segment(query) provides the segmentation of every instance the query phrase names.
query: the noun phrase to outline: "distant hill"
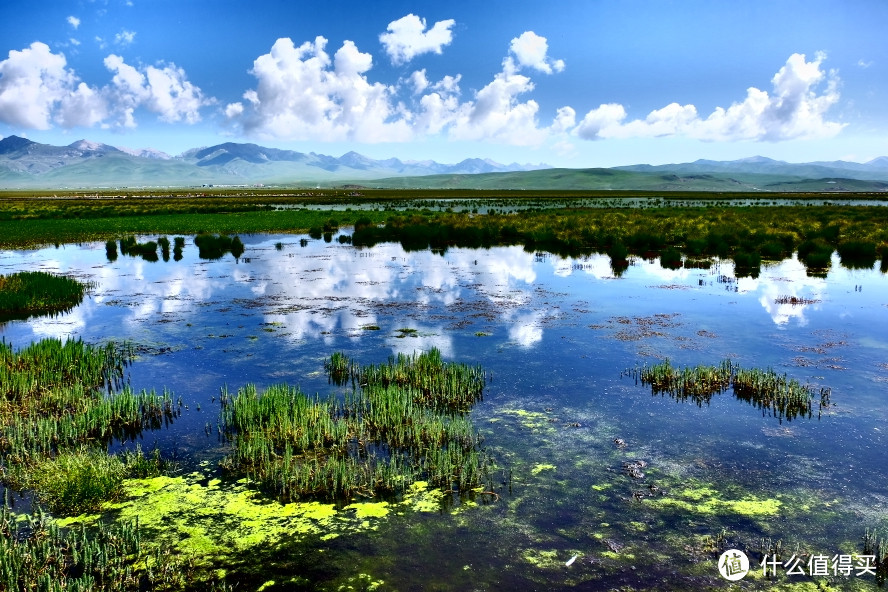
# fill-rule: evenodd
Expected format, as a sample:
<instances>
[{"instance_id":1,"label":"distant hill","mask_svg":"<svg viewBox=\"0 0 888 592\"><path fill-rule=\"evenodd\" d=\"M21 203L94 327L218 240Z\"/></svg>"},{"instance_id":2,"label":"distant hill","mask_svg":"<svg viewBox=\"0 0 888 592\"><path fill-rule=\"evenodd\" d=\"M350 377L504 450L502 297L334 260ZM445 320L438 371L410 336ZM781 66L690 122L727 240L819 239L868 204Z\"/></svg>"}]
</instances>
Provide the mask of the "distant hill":
<instances>
[{"instance_id":1,"label":"distant hill","mask_svg":"<svg viewBox=\"0 0 888 592\"><path fill-rule=\"evenodd\" d=\"M307 185L348 180L366 180L390 176L514 171L547 168L547 165L504 165L487 160L468 159L456 164L443 164L432 161L414 162L395 159L375 160L352 151L339 157L270 148L248 143L225 143L214 146L192 149L175 158L152 149L134 150L81 140L66 146L53 146L10 135L0 141L0 188L118 187L270 184Z\"/></svg>"},{"instance_id":2,"label":"distant hill","mask_svg":"<svg viewBox=\"0 0 888 592\"><path fill-rule=\"evenodd\" d=\"M435 175L416 177L393 177L364 182L363 186L370 188L543 190L579 190L600 191L607 190L668 192L673 191L741 192L888 192L888 181L872 181L843 178L808 179L774 174L756 174L750 173L680 174L667 170L652 172L611 169L553 169L524 172L486 173L467 175Z\"/></svg>"},{"instance_id":3,"label":"distant hill","mask_svg":"<svg viewBox=\"0 0 888 592\"><path fill-rule=\"evenodd\" d=\"M487 159L469 158L453 165L429 161L403 161L396 158L376 160L352 151L339 157L263 147L252 143L228 143L193 149L175 157L150 149L135 150L82 140L63 146L51 146L12 135L0 140L0 189L69 188L257 185L322 186L353 185L392 188L467 188L500 189L699 191L888 191L888 157L880 157L864 164L839 161L795 164L759 157L730 161L700 160L690 163L651 166L644 164L611 168L563 169L541 164L501 164Z\"/></svg>"}]
</instances>

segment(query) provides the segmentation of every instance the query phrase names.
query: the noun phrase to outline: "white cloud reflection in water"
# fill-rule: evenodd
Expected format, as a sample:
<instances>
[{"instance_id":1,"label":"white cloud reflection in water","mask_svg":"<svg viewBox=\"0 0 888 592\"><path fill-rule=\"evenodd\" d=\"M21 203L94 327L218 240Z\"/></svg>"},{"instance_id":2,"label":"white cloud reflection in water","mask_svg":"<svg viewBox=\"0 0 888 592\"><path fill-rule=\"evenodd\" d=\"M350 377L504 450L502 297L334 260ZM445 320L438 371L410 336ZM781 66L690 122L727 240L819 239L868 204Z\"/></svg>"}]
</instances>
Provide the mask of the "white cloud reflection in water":
<instances>
[{"instance_id":1,"label":"white cloud reflection in water","mask_svg":"<svg viewBox=\"0 0 888 592\"><path fill-rule=\"evenodd\" d=\"M189 238L183 261L151 262L122 255L113 264L107 261L103 244L72 245L31 251L5 251L0 254L1 273L37 269L70 274L99 284L93 294L69 314L35 319L16 325L15 338L70 337L111 338L157 332L156 321L184 324L203 318L202 307L227 307L244 313L251 307L263 322L281 328L276 333L293 343L316 338L332 344L338 336L357 340L376 333L363 328L379 324L392 351L408 353L434 346L446 353L453 349L454 321L473 317L471 332L494 330L522 348L541 343L547 321L561 314L541 302L540 290L564 291L558 298L604 300L624 297L652 286L675 285L686 291L724 294L724 286L714 286L715 270L663 269L657 261L638 259L617 279L605 254L570 259L529 253L519 246L476 250L453 248L442 255L428 251L405 252L399 244L383 244L367 250L313 241L301 249L293 236L268 235L248 238L245 259L236 264L230 254L217 261L200 261ZM857 272L841 269L835 261L829 279L809 277L797 258L778 263L763 265L759 278L737 278L735 299L755 298L776 326L807 325L811 311L820 311L831 296L844 299ZM813 304L777 304L781 296L821 301ZM720 262L717 273L734 278L732 262ZM416 328L416 336L394 338L398 328ZM283 251L273 248L276 241L286 242Z\"/></svg>"}]
</instances>

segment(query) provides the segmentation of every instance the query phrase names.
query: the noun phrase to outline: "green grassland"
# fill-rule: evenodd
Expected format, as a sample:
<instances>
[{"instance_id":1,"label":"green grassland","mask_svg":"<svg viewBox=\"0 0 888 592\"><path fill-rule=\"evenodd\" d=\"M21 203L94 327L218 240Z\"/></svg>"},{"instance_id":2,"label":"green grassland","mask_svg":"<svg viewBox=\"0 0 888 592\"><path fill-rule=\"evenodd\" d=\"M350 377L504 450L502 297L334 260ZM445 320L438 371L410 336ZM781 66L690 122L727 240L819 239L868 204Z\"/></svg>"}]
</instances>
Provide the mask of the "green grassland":
<instances>
[{"instance_id":1,"label":"green grassland","mask_svg":"<svg viewBox=\"0 0 888 592\"><path fill-rule=\"evenodd\" d=\"M341 227L354 227L353 243L362 247L388 241L400 242L407 248L485 247L518 244L567 256L603 252L621 261L630 253L648 257L664 256L679 265L682 257L731 257L743 268L757 269L762 260L779 260L796 252L812 268L828 267L830 254L837 249L844 263L867 268L888 251L888 207L840 205L842 200L831 201L832 205L810 205L810 199L826 199L822 194L781 194L781 200L791 205L774 207L724 205L724 193L680 193L665 199L652 193L512 192L491 189L482 191L375 191L336 190L304 192L218 190L206 196L128 197L123 198L71 196L61 199L8 195L0 199L0 246L15 247L92 240L112 240L131 235L172 234L248 234L266 232L310 233L314 237ZM656 200L656 207L620 207L620 199L646 197ZM456 200L463 204L484 203L486 207L451 211ZM872 200L872 194L844 194L845 199ZM772 204L774 193L767 198L753 203ZM680 201L691 199L698 205L683 206ZM588 207L598 200L609 207ZM309 209L322 203L327 209ZM750 200L755 194L739 194Z\"/></svg>"}]
</instances>

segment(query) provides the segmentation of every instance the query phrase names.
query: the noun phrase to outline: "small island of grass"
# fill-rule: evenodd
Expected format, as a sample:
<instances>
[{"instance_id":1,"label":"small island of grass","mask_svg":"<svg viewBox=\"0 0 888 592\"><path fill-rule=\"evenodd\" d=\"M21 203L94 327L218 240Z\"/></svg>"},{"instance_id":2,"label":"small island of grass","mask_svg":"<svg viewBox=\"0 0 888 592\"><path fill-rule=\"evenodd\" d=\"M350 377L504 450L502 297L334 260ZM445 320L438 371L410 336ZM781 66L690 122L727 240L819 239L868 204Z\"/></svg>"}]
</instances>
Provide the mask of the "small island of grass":
<instances>
[{"instance_id":1,"label":"small island of grass","mask_svg":"<svg viewBox=\"0 0 888 592\"><path fill-rule=\"evenodd\" d=\"M80 304L89 285L71 278L38 271L33 272L21 272L4 276L0 275L0 318L14 318L63 313Z\"/></svg>"}]
</instances>

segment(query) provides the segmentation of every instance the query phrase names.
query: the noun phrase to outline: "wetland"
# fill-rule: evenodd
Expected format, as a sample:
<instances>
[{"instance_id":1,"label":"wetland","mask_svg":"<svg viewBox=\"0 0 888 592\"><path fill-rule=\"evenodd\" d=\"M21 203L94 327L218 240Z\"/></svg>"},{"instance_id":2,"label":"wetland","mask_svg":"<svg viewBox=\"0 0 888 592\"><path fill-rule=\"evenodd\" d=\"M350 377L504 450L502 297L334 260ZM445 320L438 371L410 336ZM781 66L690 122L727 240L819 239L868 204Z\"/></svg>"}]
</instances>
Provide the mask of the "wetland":
<instances>
[{"instance_id":1,"label":"wetland","mask_svg":"<svg viewBox=\"0 0 888 592\"><path fill-rule=\"evenodd\" d=\"M36 243L6 241L0 256L0 277L36 272L85 285L77 300L56 308L2 319L2 474L8 505L0 521L5 557L31 557L17 566L4 564L3 583L68 578L110 589L361 590L539 590L879 589L884 580L888 533L888 337L885 208L877 205L795 205L748 208L703 204L581 208L484 204L493 212L454 211L453 203L425 197L421 208L387 209L391 204L232 208L220 202L209 211L58 220L57 213L76 204L48 204L49 212L26 223L17 201L0 225L32 224ZM873 555L879 562L874 574L764 575L758 561L777 552L781 559ZM717 559L727 548L746 551L754 569L733 585L718 575ZM57 229L78 242L44 240Z\"/></svg>"}]
</instances>

